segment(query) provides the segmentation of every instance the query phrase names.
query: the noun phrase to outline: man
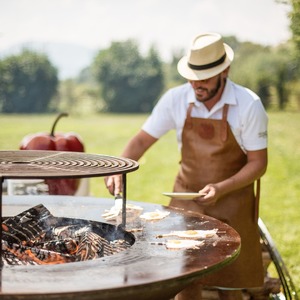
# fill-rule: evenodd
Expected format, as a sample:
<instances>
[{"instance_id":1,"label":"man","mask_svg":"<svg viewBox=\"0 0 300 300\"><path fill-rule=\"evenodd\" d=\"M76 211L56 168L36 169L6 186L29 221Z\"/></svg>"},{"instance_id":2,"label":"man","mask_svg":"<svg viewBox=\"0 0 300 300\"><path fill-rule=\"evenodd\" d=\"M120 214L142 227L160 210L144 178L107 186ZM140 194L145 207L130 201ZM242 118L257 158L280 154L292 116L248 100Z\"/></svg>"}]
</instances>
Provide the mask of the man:
<instances>
[{"instance_id":1,"label":"man","mask_svg":"<svg viewBox=\"0 0 300 300\"><path fill-rule=\"evenodd\" d=\"M172 199L170 205L206 214L227 223L239 232L242 242L241 251L237 260L219 271L205 277L187 288L176 296L178 300L186 300L201 299L201 286L214 286L218 288L220 299L242 299L241 288L259 287L263 285L263 270L257 221L258 217L258 187L256 198L254 191L254 183L265 173L267 166L267 127L268 119L259 97L251 91L232 82L228 77L230 65L234 56L233 50L222 41L222 37L215 33L206 33L196 36L187 55L178 62L178 70L181 75L188 80L188 83L170 90L161 98L148 119L143 126L140 132L130 140L122 155L135 160L139 160L146 150L156 142L163 134L172 129L176 129L178 142L181 149L181 163L174 187L175 192L199 192L206 194L191 201L183 201L179 199ZM106 184L109 190L113 195L119 193L121 188L120 176L114 176L106 179Z\"/></svg>"}]
</instances>

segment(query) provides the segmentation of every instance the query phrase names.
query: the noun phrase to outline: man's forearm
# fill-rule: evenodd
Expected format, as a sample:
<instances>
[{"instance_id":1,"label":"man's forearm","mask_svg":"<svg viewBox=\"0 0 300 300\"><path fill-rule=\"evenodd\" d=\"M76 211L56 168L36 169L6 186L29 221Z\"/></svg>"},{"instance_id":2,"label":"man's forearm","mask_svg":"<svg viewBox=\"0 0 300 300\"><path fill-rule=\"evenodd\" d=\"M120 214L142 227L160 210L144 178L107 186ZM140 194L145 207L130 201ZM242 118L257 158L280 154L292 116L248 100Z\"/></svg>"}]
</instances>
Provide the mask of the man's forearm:
<instances>
[{"instance_id":1,"label":"man's forearm","mask_svg":"<svg viewBox=\"0 0 300 300\"><path fill-rule=\"evenodd\" d=\"M254 154L255 158L250 157L247 164L237 173L229 178L221 182L217 183L217 186L220 190L223 195L227 193L244 187L252 183L256 180L263 176L266 171L267 167L267 154L266 150L262 150L258 154L259 160L256 154Z\"/></svg>"},{"instance_id":2,"label":"man's forearm","mask_svg":"<svg viewBox=\"0 0 300 300\"><path fill-rule=\"evenodd\" d=\"M140 132L129 141L124 150L122 153L122 156L128 158L138 161L149 148L151 145L157 141L157 139L151 136L145 132L141 130Z\"/></svg>"}]
</instances>

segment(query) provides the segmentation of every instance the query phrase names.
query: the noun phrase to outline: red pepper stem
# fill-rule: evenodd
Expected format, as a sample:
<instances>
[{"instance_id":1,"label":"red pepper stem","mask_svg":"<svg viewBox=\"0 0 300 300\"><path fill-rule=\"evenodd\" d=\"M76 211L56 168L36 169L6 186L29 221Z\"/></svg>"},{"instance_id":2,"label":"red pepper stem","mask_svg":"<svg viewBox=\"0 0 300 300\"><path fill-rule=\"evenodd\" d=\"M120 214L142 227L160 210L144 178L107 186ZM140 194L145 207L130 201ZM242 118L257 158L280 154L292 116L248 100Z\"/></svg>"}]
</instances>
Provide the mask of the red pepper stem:
<instances>
[{"instance_id":1,"label":"red pepper stem","mask_svg":"<svg viewBox=\"0 0 300 300\"><path fill-rule=\"evenodd\" d=\"M61 119L60 118L68 116L68 114L66 113L60 113L57 117L52 127L51 131L50 136L54 137L54 133L57 122Z\"/></svg>"}]
</instances>

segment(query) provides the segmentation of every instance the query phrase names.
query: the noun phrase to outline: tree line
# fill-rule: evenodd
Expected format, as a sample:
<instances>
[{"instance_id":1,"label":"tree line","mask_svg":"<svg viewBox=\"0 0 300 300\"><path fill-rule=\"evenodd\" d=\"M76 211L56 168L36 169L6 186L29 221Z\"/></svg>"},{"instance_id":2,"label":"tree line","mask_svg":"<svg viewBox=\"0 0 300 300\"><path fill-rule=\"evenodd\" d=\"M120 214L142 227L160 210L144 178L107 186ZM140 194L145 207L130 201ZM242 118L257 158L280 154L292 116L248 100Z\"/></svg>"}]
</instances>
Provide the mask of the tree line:
<instances>
[{"instance_id":1,"label":"tree line","mask_svg":"<svg viewBox=\"0 0 300 300\"><path fill-rule=\"evenodd\" d=\"M136 40L130 40L124 41L114 41L108 48L99 50L91 64L79 74L77 78L62 81L58 81L58 71L53 65L45 54L36 52L26 49L19 55L12 55L0 60L0 113L45 113L66 110L70 112L81 112L85 110L95 112L138 113L151 111L159 97L167 88L186 82L177 72L177 62L184 53L183 49L173 53L171 62L163 62L158 52L154 47L150 47L146 55L142 55ZM300 54L300 19L299 14L300 0L289 0L292 10L290 14L293 38L285 43L275 47L261 45L249 42L241 42L234 36L224 37L225 42L231 46L235 53L235 58L231 67L230 76L234 81L255 91L261 98L266 108L274 106L283 111L292 102L300 102L300 90L299 86L300 74L299 70Z\"/></svg>"}]
</instances>

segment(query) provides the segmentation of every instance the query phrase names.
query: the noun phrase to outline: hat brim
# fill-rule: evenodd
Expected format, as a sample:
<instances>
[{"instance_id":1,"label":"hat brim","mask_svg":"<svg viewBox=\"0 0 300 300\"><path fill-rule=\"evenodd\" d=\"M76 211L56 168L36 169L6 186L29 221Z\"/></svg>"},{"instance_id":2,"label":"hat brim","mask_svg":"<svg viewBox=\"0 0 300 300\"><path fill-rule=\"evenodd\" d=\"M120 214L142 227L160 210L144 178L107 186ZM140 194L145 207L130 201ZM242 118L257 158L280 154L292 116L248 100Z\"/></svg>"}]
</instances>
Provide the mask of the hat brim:
<instances>
[{"instance_id":1,"label":"hat brim","mask_svg":"<svg viewBox=\"0 0 300 300\"><path fill-rule=\"evenodd\" d=\"M179 61L177 65L177 69L180 75L189 80L204 80L215 76L219 74L226 69L230 65L233 60L234 56L234 53L231 47L224 43L224 47L226 52L226 57L225 61L221 64L215 67L203 70L197 70L191 69L188 65L188 57L186 56L182 57Z\"/></svg>"}]
</instances>

